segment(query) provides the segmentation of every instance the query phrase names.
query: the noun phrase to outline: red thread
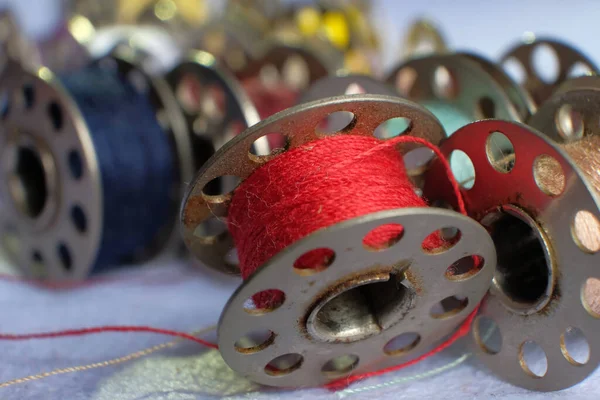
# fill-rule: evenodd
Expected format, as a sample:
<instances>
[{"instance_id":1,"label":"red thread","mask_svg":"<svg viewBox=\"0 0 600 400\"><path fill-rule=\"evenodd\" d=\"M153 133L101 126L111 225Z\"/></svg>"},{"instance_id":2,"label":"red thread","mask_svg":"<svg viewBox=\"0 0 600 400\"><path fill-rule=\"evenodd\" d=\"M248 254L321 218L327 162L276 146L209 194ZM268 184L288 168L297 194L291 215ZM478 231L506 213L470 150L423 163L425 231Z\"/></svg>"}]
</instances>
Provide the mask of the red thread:
<instances>
[{"instance_id":1,"label":"red thread","mask_svg":"<svg viewBox=\"0 0 600 400\"><path fill-rule=\"evenodd\" d=\"M146 326L102 326L100 327L84 328L51 332L47 332L28 334L0 334L0 340L8 340L12 341L57 338L71 336L80 336L108 332L142 332L153 333L177 337L189 340L210 348L218 349L218 346L215 344L185 333L176 331L150 327Z\"/></svg>"},{"instance_id":2,"label":"red thread","mask_svg":"<svg viewBox=\"0 0 600 400\"><path fill-rule=\"evenodd\" d=\"M402 161L400 156L393 157L389 150L394 149L398 144L407 143L418 143L431 149L437 155L445 170L457 199L457 204L460 212L467 215L464 202L460 193L460 188L452 173L448 162L438 148L423 139L407 136L401 136L384 142L371 138L366 138L371 140L371 146L361 147L360 140L353 142L357 147L349 153L342 151L347 145L344 140L339 139L339 145L331 148L333 154L343 153L345 157L340 157L324 154L328 168L326 172L312 164L301 166L295 166L304 168L304 176L297 176L296 181L291 181L296 188L296 197L301 187L306 185L307 178L320 177L319 185L327 192L327 180L333 174L339 182L353 184L350 179L351 175L341 176L340 171L357 170L356 163L361 162L360 167L366 167L363 177L371 176L369 189L377 188L377 183L383 183L378 179L390 171L386 169L376 171L372 171L373 166L388 167L393 165L400 168L393 173L406 180L406 175ZM218 349L217 345L195 337L186 333L144 326L104 326L61 331L30 334L0 334L0 340L27 340L79 336L107 332L143 332L154 333L178 337L192 341L208 347ZM402 364L368 373L355 375L331 382L324 387L334 390L340 389L356 381L399 370L413 365L444 350L469 332L472 323L478 311L478 306L450 338L432 350L417 358ZM253 196L254 203L260 203L258 193L252 191L269 189L272 196L271 201L281 199L281 194L277 190L273 191L271 185L283 190L281 184L277 185L276 181L271 179L270 171L267 171L263 178L259 178L259 182L255 182L252 175L236 190L233 200L238 199L242 205L250 200L239 200L246 196ZM275 249L288 239L292 243L295 236L309 233L306 226L301 229L296 229L292 226L288 226L288 230L283 232L288 236L283 240L270 238L278 243L265 243L269 249L261 251L254 261L263 259L268 261L270 252L276 253ZM312 155L313 161L318 165L324 166L322 161L314 158L315 154L312 150L322 141L316 141L291 151L285 154L301 151ZM381 240L389 240L390 236L402 233L397 230L382 231L381 236L375 235L369 240L373 240L373 245L379 245ZM371 190L363 193L356 193L342 190L346 200L362 194L362 197L373 199ZM241 209L235 209L237 217L245 221L251 219L253 210L249 208L246 213ZM316 262L325 262L327 255L326 251L317 256L317 260L304 260L306 266L314 267ZM420 205L425 203L422 199L413 197L407 190L407 180L402 187L409 199L413 199ZM230 229L232 233L238 229L243 233L247 230L238 226L239 220L235 223L231 223L231 206L230 209ZM335 221L340 215L334 210L329 210L326 216L331 221ZM428 245L436 246L441 239L431 235L428 239ZM273 163L286 155L283 154L256 171L272 168ZM374 156L381 156L384 160L380 163L370 163L369 160ZM239 191L248 183L267 185L253 188L249 186L243 191ZM338 143L337 138L346 138L350 136L338 136L327 139L331 143ZM350 212L347 208L344 215L350 215L357 210L350 206ZM366 201L362 201L363 209L371 209ZM307 206L294 198L296 206ZM316 211L318 216L323 213L323 207ZM379 195L388 193L375 190ZM246 269L246 275L252 272ZM368 171L375 172L368 176ZM314 215L315 211L308 207ZM272 230L264 233L272 234ZM260 182L267 177L268 180ZM388 198L389 203L394 203Z\"/></svg>"},{"instance_id":3,"label":"red thread","mask_svg":"<svg viewBox=\"0 0 600 400\"><path fill-rule=\"evenodd\" d=\"M409 207L427 207L426 202L416 194L413 186L408 179L402 157L395 146L400 143L415 142L435 147L425 141L411 136L404 136L384 141L369 136L349 135L338 135L308 143L284 153L254 171L235 191L228 212L228 224L238 252L242 276L245 280L260 266L289 245L318 230L349 219L379 211ZM365 236L364 245L371 247L381 247L402 235L402 226L384 225ZM304 255L296 263L296 268L317 268L326 263L333 253L327 249L318 249ZM253 298L257 308L271 308L282 301L283 295L280 291L271 290L259 293ZM423 244L426 249L440 248L444 243L438 235L430 235Z\"/></svg>"}]
</instances>

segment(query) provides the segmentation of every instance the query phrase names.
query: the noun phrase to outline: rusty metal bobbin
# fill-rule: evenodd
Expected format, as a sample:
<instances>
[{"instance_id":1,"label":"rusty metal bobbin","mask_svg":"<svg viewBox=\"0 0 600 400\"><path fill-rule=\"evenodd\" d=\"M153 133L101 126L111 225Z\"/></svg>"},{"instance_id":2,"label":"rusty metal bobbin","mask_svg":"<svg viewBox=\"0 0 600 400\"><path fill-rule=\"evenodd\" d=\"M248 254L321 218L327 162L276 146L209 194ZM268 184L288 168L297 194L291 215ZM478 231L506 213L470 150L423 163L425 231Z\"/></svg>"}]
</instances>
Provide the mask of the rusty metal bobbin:
<instances>
[{"instance_id":1,"label":"rusty metal bobbin","mask_svg":"<svg viewBox=\"0 0 600 400\"><path fill-rule=\"evenodd\" d=\"M464 152L474 165L475 181L471 188L463 192L470 214L488 228L496 246L498 261L491 289L473 326L474 350L480 359L497 375L510 383L533 390L550 391L569 387L585 379L600 364L599 339L596 333L599 315L593 301L587 296L590 279L597 281L600 244L590 245L583 235L594 229L597 238L600 234L600 200L587 178L560 147L542 134L519 123L487 119L463 127L441 145L441 149L446 158L455 152ZM444 172L441 164L435 160L426 176L425 195L431 198L454 202L445 192L443 184L432 184L443 182ZM512 153L500 154L490 147L499 134L511 143Z\"/></svg>"},{"instance_id":2,"label":"rusty metal bobbin","mask_svg":"<svg viewBox=\"0 0 600 400\"><path fill-rule=\"evenodd\" d=\"M74 100L51 71L44 66L30 73L20 65L11 63L0 84L8 100L2 117L3 133L0 137L0 146L3 150L3 162L1 167L6 177L2 193L8 194L2 201L0 221L5 246L9 254L26 275L34 278L58 280L78 280L87 277L93 270L101 243L103 212L103 191L98 163L89 128ZM131 256L137 261L144 260L164 250L179 247L175 216L183 185L193 174L191 148L184 118L167 84L159 78L149 76L133 63L124 58L107 57L98 61L103 68L115 68L138 90L146 93L154 109L157 120L170 140L177 171L170 193L172 199L173 217L160 231L152 242ZM10 185L20 179L17 168L17 154L20 149L31 149L41 161L40 172L46 185L44 205L32 216ZM85 205L85 232L81 233L74 225L72 214L73 203ZM33 93L33 102L26 100L27 92ZM54 257L41 258L42 254L58 254Z\"/></svg>"},{"instance_id":3,"label":"rusty metal bobbin","mask_svg":"<svg viewBox=\"0 0 600 400\"><path fill-rule=\"evenodd\" d=\"M191 251L201 262L210 267L228 273L239 274L238 266L226 259L233 246L232 239L223 225L220 231L215 231L215 225L222 225L218 218L225 218L231 197L231 193L207 193L205 187L215 180L225 177L234 177L244 179L273 156L268 154L258 155L251 152L253 143L257 140L263 139L264 133L260 128L268 124L275 134L283 135L289 149L327 135L317 130L317 125L327 118L344 113L352 113L352 119L346 128L342 127L337 134L357 134L372 135L379 125L392 118L403 117L411 121L408 133L425 139L435 144L439 143L445 136L443 129L432 115L420 106L402 99L377 95L355 95L329 98L300 105L281 112L249 128L245 134L236 137L222 147L218 154L214 156L205 164L188 190L182 205L181 216L182 235L186 244ZM408 145L402 148L406 152L422 146ZM297 119L302 119L302 127L297 124Z\"/></svg>"},{"instance_id":4,"label":"rusty metal bobbin","mask_svg":"<svg viewBox=\"0 0 600 400\"><path fill-rule=\"evenodd\" d=\"M474 309L488 288L495 262L495 250L485 229L471 219L452 211L438 208L409 208L378 212L348 220L320 230L289 246L263 265L238 288L229 301L220 318L218 334L219 348L224 359L232 369L254 381L271 386L315 386L350 374L371 371L400 363L422 354L448 334ZM250 146L256 139L275 132L286 135L290 149L323 136L318 130L321 121L335 112L353 112L354 118L347 128L335 133L371 135L377 127L390 118L401 116L411 119L411 134L437 142L445 135L436 119L417 105L398 98L373 95L354 95L330 98L293 107L255 125L220 149L199 173L183 203L182 228L186 242L195 254L212 267L223 268L222 254L232 242L226 231L219 237L206 238L194 237L199 225L212 216L226 217L230 194L208 197L201 191L212 179L225 175L235 175L243 179L277 154L261 158L249 153ZM363 239L371 231L385 224L401 224L404 229L402 239L386 248L375 251L364 246ZM294 261L303 254L317 248L326 248L336 253L326 267L311 271L293 269ZM446 251L424 251L423 242L432 232L439 232L449 227L458 241ZM254 294L271 289L283 292L283 303L267 309L258 309L250 302ZM414 146L402 146L397 149L404 153Z\"/></svg>"},{"instance_id":5,"label":"rusty metal bobbin","mask_svg":"<svg viewBox=\"0 0 600 400\"><path fill-rule=\"evenodd\" d=\"M441 114L460 114L463 120L470 121L486 118L501 118L511 120L521 120L524 106L520 103L513 103L514 96L507 94L505 79L501 83L489 73L489 66L484 66L480 59L462 54L444 54L412 59L395 68L387 77L387 82L394 84L399 93L409 99L416 101ZM437 115L442 119L442 115Z\"/></svg>"},{"instance_id":6,"label":"rusty metal bobbin","mask_svg":"<svg viewBox=\"0 0 600 400\"><path fill-rule=\"evenodd\" d=\"M516 68L522 76L519 83L530 93L536 105L541 105L550 97L555 89L569 78L575 77L577 73L592 74L598 74L599 69L590 59L574 47L553 39L540 38L535 40L519 44L509 49L501 58L501 62L507 68ZM545 51L554 58L558 69L555 77L542 77L534 62L534 58L537 51Z\"/></svg>"}]
</instances>

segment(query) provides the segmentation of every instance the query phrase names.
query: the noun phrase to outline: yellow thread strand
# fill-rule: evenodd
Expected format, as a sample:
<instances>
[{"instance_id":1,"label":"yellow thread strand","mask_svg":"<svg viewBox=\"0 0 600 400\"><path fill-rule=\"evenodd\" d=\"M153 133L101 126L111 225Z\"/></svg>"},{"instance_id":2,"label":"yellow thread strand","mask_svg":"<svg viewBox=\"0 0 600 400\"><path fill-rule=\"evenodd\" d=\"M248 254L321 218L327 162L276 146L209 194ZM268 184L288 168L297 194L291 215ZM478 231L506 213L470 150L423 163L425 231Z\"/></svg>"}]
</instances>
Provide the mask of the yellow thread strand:
<instances>
[{"instance_id":1,"label":"yellow thread strand","mask_svg":"<svg viewBox=\"0 0 600 400\"><path fill-rule=\"evenodd\" d=\"M152 354L153 353L168 348L172 347L184 340L184 339L179 338L172 341L153 346L118 358L90 364L65 368L57 369L51 371L15 379L0 383L0 388L4 388L12 385L21 384L54 376L74 372L81 372L93 369L117 365ZM191 333L191 335L197 336L208 332L214 330L217 326L213 326L197 331Z\"/></svg>"}]
</instances>

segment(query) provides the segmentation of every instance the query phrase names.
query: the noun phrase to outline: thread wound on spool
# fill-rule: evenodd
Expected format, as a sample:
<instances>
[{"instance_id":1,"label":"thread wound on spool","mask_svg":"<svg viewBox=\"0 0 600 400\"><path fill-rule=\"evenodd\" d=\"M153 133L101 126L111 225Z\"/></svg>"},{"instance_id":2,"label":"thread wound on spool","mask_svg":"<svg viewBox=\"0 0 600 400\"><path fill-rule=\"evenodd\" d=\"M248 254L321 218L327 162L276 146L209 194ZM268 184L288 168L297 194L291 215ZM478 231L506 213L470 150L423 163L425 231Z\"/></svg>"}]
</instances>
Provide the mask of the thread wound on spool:
<instances>
[{"instance_id":1,"label":"thread wound on spool","mask_svg":"<svg viewBox=\"0 0 600 400\"><path fill-rule=\"evenodd\" d=\"M99 65L93 65L84 69L61 77L61 82L74 99L89 129L101 174L103 194L103 213L102 236L93 272L124 262L149 246L173 214L171 193L176 177L174 159L168 137L162 130L156 118L148 97L138 91L114 69L104 68Z\"/></svg>"},{"instance_id":2,"label":"thread wound on spool","mask_svg":"<svg viewBox=\"0 0 600 400\"><path fill-rule=\"evenodd\" d=\"M372 154L373 149L385 142L369 136L349 135L338 135L308 143L284 153L254 171L234 192L228 215L228 226L237 248L242 276L245 280L261 265L287 246L320 229L356 217L380 211L409 207L427 207L426 201L419 197L408 178L402 157L395 146L385 147ZM364 239L365 246L377 249L395 241L402 235L402 227L394 225L385 225L372 231ZM301 269L314 269L326 263L332 252L326 249L316 249L297 259L295 267ZM253 299L257 308L269 308L281 302L281 292L265 291L256 295ZM431 234L424 243L424 249L434 249L443 247L444 243L439 234Z\"/></svg>"}]
</instances>

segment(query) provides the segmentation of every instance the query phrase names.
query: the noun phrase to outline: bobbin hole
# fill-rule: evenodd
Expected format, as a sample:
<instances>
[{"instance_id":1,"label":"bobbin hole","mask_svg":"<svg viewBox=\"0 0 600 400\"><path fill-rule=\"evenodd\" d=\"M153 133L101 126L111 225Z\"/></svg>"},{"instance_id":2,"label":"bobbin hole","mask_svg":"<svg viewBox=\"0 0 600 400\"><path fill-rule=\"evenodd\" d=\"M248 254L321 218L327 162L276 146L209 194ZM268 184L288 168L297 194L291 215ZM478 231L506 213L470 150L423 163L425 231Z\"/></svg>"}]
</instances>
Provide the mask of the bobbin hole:
<instances>
[{"instance_id":1,"label":"bobbin hole","mask_svg":"<svg viewBox=\"0 0 600 400\"><path fill-rule=\"evenodd\" d=\"M83 163L80 155L77 150L70 150L68 154L67 159L69 170L73 179L78 180L82 177L83 173Z\"/></svg>"},{"instance_id":2,"label":"bobbin hole","mask_svg":"<svg viewBox=\"0 0 600 400\"><path fill-rule=\"evenodd\" d=\"M30 271L33 276L38 277L43 277L45 272L45 268L43 256L39 250L33 250L33 251L31 255L31 269Z\"/></svg>"},{"instance_id":3,"label":"bobbin hole","mask_svg":"<svg viewBox=\"0 0 600 400\"><path fill-rule=\"evenodd\" d=\"M262 157L277 155L288 149L289 143L287 136L280 133L268 133L256 139L251 146L249 151L251 159L255 161L263 161Z\"/></svg>"},{"instance_id":4,"label":"bobbin hole","mask_svg":"<svg viewBox=\"0 0 600 400\"><path fill-rule=\"evenodd\" d=\"M332 134L340 132L348 131L354 128L356 123L356 119L355 115L351 112L347 111L337 111L331 113L319 122L316 128L316 133L324 135Z\"/></svg>"},{"instance_id":5,"label":"bobbin hole","mask_svg":"<svg viewBox=\"0 0 600 400\"><path fill-rule=\"evenodd\" d=\"M526 69L523 65L516 57L510 57L503 62L503 67L506 72L517 84L521 85L525 82L527 75Z\"/></svg>"},{"instance_id":6,"label":"bobbin hole","mask_svg":"<svg viewBox=\"0 0 600 400\"><path fill-rule=\"evenodd\" d=\"M590 254L597 253L600 249L600 223L594 214L585 210L580 210L575 215L571 228L571 234L574 241L579 248L583 251Z\"/></svg>"},{"instance_id":7,"label":"bobbin hole","mask_svg":"<svg viewBox=\"0 0 600 400\"><path fill-rule=\"evenodd\" d=\"M568 69L567 76L569 78L574 78L584 76L589 76L593 75L593 69L587 64L583 62L579 61L575 63Z\"/></svg>"},{"instance_id":8,"label":"bobbin hole","mask_svg":"<svg viewBox=\"0 0 600 400\"><path fill-rule=\"evenodd\" d=\"M392 356L396 356L403 355L409 352L417 347L420 342L421 337L418 333L412 332L406 332L408 333L403 333L393 338L387 342L383 349L386 354Z\"/></svg>"},{"instance_id":9,"label":"bobbin hole","mask_svg":"<svg viewBox=\"0 0 600 400\"><path fill-rule=\"evenodd\" d=\"M546 354L542 348L535 341L526 341L520 345L518 355L520 364L524 372L533 378L541 378L546 374L548 366L548 362Z\"/></svg>"},{"instance_id":10,"label":"bobbin hole","mask_svg":"<svg viewBox=\"0 0 600 400\"><path fill-rule=\"evenodd\" d=\"M435 69L433 77L432 85L433 85L432 89L436 96L442 99L448 100L449 99L453 99L457 96L459 91L459 87L458 82L454 74L446 67L440 65Z\"/></svg>"},{"instance_id":11,"label":"bobbin hole","mask_svg":"<svg viewBox=\"0 0 600 400\"><path fill-rule=\"evenodd\" d=\"M18 146L16 150L16 158L13 172L9 181L9 189L11 196L19 211L28 217L34 219L41 215L47 202L49 195L49 190L44 165L40 154L36 148L28 146Z\"/></svg>"},{"instance_id":12,"label":"bobbin hole","mask_svg":"<svg viewBox=\"0 0 600 400\"><path fill-rule=\"evenodd\" d=\"M86 215L80 205L75 205L71 207L71 220L74 226L79 233L85 233L87 229L87 219Z\"/></svg>"},{"instance_id":13,"label":"bobbin hole","mask_svg":"<svg viewBox=\"0 0 600 400\"><path fill-rule=\"evenodd\" d=\"M411 128L412 122L409 118L403 117L394 117L383 122L376 128L374 132L374 136L379 139L388 139L393 138L408 132Z\"/></svg>"},{"instance_id":14,"label":"bobbin hole","mask_svg":"<svg viewBox=\"0 0 600 400\"><path fill-rule=\"evenodd\" d=\"M563 193L566 185L566 180L564 172L560 163L553 157L543 154L535 158L533 165L533 173L536 184L542 192L549 196L556 197Z\"/></svg>"},{"instance_id":15,"label":"bobbin hole","mask_svg":"<svg viewBox=\"0 0 600 400\"><path fill-rule=\"evenodd\" d=\"M210 197L223 196L228 194L232 192L239 184L241 180L239 177L231 175L224 175L219 177L215 178L210 181L203 187L202 192L203 195L210 198Z\"/></svg>"},{"instance_id":16,"label":"bobbin hole","mask_svg":"<svg viewBox=\"0 0 600 400\"><path fill-rule=\"evenodd\" d=\"M422 251L427 254L440 254L449 250L457 244L461 237L461 233L459 229L455 227L443 227L443 228L436 230L428 235L421 244Z\"/></svg>"},{"instance_id":17,"label":"bobbin hole","mask_svg":"<svg viewBox=\"0 0 600 400\"><path fill-rule=\"evenodd\" d=\"M310 84L310 70L304 58L296 53L286 58L283 64L281 71L282 78L286 85L296 91L304 89Z\"/></svg>"},{"instance_id":18,"label":"bobbin hole","mask_svg":"<svg viewBox=\"0 0 600 400\"><path fill-rule=\"evenodd\" d=\"M54 102L48 103L47 113L54 130L58 131L62 128L63 124L63 115L62 110L58 103Z\"/></svg>"},{"instance_id":19,"label":"bobbin hole","mask_svg":"<svg viewBox=\"0 0 600 400\"><path fill-rule=\"evenodd\" d=\"M287 375L295 371L300 368L304 360L303 356L299 354L295 353L290 353L275 358L266 365L264 369L265 373L272 376L280 376Z\"/></svg>"},{"instance_id":20,"label":"bobbin hole","mask_svg":"<svg viewBox=\"0 0 600 400\"><path fill-rule=\"evenodd\" d=\"M496 247L497 259L497 266L494 272L493 285L498 291L500 301L510 310L523 314L530 314L540 310L550 301L554 287L554 269L544 233L534 219L518 207L507 205L497 211L490 213L480 221L490 231L492 239Z\"/></svg>"},{"instance_id":21,"label":"bobbin hole","mask_svg":"<svg viewBox=\"0 0 600 400\"><path fill-rule=\"evenodd\" d=\"M600 279L594 278L587 278L581 289L581 298L582 304L586 310L591 316L595 318L600 319Z\"/></svg>"},{"instance_id":22,"label":"bobbin hole","mask_svg":"<svg viewBox=\"0 0 600 400\"><path fill-rule=\"evenodd\" d=\"M450 155L449 159L449 163L454 176L459 185L464 189L468 190L474 187L476 176L474 165L470 157L462 150L453 150Z\"/></svg>"},{"instance_id":23,"label":"bobbin hole","mask_svg":"<svg viewBox=\"0 0 600 400\"><path fill-rule=\"evenodd\" d=\"M349 354L336 357L331 359L324 364L321 370L322 373L329 378L335 378L343 376L348 374L354 370L358 366L359 362L359 357L353 354Z\"/></svg>"},{"instance_id":24,"label":"bobbin hole","mask_svg":"<svg viewBox=\"0 0 600 400\"><path fill-rule=\"evenodd\" d=\"M570 104L563 104L557 111L555 117L555 122L558 132L564 141L573 141L582 138L584 133L584 123L582 115L578 112L574 110Z\"/></svg>"},{"instance_id":25,"label":"bobbin hole","mask_svg":"<svg viewBox=\"0 0 600 400\"><path fill-rule=\"evenodd\" d=\"M590 355L590 346L588 340L580 329L575 327L568 327L562 335L561 333L560 343L561 351L566 360L575 366L580 366L584 365L589 361Z\"/></svg>"},{"instance_id":26,"label":"bobbin hole","mask_svg":"<svg viewBox=\"0 0 600 400\"><path fill-rule=\"evenodd\" d=\"M463 296L453 295L454 296L449 296L443 299L438 303L434 304L430 310L430 316L435 319L445 319L450 318L458 314L464 310L468 305L468 298Z\"/></svg>"},{"instance_id":27,"label":"bobbin hole","mask_svg":"<svg viewBox=\"0 0 600 400\"><path fill-rule=\"evenodd\" d=\"M33 107L35 100L35 93L33 85L29 83L23 85L22 90L22 97L23 105L26 109L30 109Z\"/></svg>"},{"instance_id":28,"label":"bobbin hole","mask_svg":"<svg viewBox=\"0 0 600 400\"><path fill-rule=\"evenodd\" d=\"M404 272L392 272L390 273L369 274L363 277L355 277L329 289L326 295L318 300L309 312L306 322L307 332L315 339L323 342L344 343L354 342L378 334L401 321L414 303L416 295L410 283L406 280Z\"/></svg>"},{"instance_id":29,"label":"bobbin hole","mask_svg":"<svg viewBox=\"0 0 600 400\"><path fill-rule=\"evenodd\" d=\"M227 231L227 227L226 222L221 219L214 216L212 216L202 221L195 229L194 232L194 236L200 239L210 240L221 235Z\"/></svg>"},{"instance_id":30,"label":"bobbin hole","mask_svg":"<svg viewBox=\"0 0 600 400\"><path fill-rule=\"evenodd\" d=\"M516 156L513 144L502 132L492 132L488 137L486 141L486 153L488 160L495 170L501 173L507 173L512 170L516 161Z\"/></svg>"},{"instance_id":31,"label":"bobbin hole","mask_svg":"<svg viewBox=\"0 0 600 400\"><path fill-rule=\"evenodd\" d=\"M72 258L71 253L69 249L66 244L62 242L58 244L57 249L57 254L60 262L62 266L66 271L70 271L72 267Z\"/></svg>"},{"instance_id":32,"label":"bobbin hole","mask_svg":"<svg viewBox=\"0 0 600 400\"><path fill-rule=\"evenodd\" d=\"M253 315L263 315L276 310L284 304L286 297L284 292L278 289L268 289L256 293L244 302L243 308L246 313Z\"/></svg>"},{"instance_id":33,"label":"bobbin hole","mask_svg":"<svg viewBox=\"0 0 600 400\"><path fill-rule=\"evenodd\" d=\"M410 67L404 67L398 71L396 75L395 80L396 89L405 97L411 98L413 89L418 75L415 69Z\"/></svg>"},{"instance_id":34,"label":"bobbin hole","mask_svg":"<svg viewBox=\"0 0 600 400\"><path fill-rule=\"evenodd\" d=\"M1 92L0 93L0 117L3 121L7 117L10 110L10 103L9 96L7 91L3 91Z\"/></svg>"},{"instance_id":35,"label":"bobbin hole","mask_svg":"<svg viewBox=\"0 0 600 400\"><path fill-rule=\"evenodd\" d=\"M535 46L531 54L531 63L539 79L546 83L552 83L556 81L559 75L560 65L558 57L554 49L550 45L542 43Z\"/></svg>"},{"instance_id":36,"label":"bobbin hole","mask_svg":"<svg viewBox=\"0 0 600 400\"><path fill-rule=\"evenodd\" d=\"M335 252L328 248L318 248L305 253L296 259L293 266L295 272L302 276L308 276L316 274L323 271L333 264L335 257Z\"/></svg>"},{"instance_id":37,"label":"bobbin hole","mask_svg":"<svg viewBox=\"0 0 600 400\"><path fill-rule=\"evenodd\" d=\"M424 173L427 168L429 163L433 158L435 154L432 150L426 147L418 147L418 148L411 150L404 155L404 162L407 173L410 176L420 175L420 174Z\"/></svg>"},{"instance_id":38,"label":"bobbin hole","mask_svg":"<svg viewBox=\"0 0 600 400\"><path fill-rule=\"evenodd\" d=\"M476 319L473 325L473 331L475 339L480 348L485 352L492 355L498 354L502 348L502 338L499 327L493 319L487 316L481 315L476 318Z\"/></svg>"},{"instance_id":39,"label":"bobbin hole","mask_svg":"<svg viewBox=\"0 0 600 400\"><path fill-rule=\"evenodd\" d=\"M445 276L447 280L454 281L461 281L469 279L473 277L479 273L483 267L484 263L484 259L481 256L473 255L463 257L455 262L447 268L445 272Z\"/></svg>"},{"instance_id":40,"label":"bobbin hole","mask_svg":"<svg viewBox=\"0 0 600 400\"><path fill-rule=\"evenodd\" d=\"M495 118L496 114L496 110L495 103L490 97L484 96L479 99L476 104L475 109L475 115L477 119L484 119Z\"/></svg>"},{"instance_id":41,"label":"bobbin hole","mask_svg":"<svg viewBox=\"0 0 600 400\"><path fill-rule=\"evenodd\" d=\"M276 335L272 331L263 329L249 332L237 341L234 346L236 351L246 354L250 354L258 352L263 350L269 346L274 342Z\"/></svg>"},{"instance_id":42,"label":"bobbin hole","mask_svg":"<svg viewBox=\"0 0 600 400\"><path fill-rule=\"evenodd\" d=\"M363 246L366 250L374 252L388 249L401 240L404 234L404 227L399 224L393 223L391 224L384 224L372 230L365 235L363 239Z\"/></svg>"}]
</instances>

